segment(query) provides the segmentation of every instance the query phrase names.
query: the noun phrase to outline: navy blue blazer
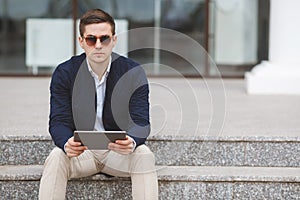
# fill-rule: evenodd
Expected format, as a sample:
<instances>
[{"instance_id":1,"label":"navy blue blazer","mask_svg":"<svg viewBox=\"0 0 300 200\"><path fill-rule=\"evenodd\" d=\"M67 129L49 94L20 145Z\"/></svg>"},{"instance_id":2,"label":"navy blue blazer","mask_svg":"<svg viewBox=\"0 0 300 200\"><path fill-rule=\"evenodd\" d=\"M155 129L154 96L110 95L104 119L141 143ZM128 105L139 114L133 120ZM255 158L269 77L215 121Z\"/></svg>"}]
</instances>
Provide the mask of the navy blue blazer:
<instances>
[{"instance_id":1,"label":"navy blue blazer","mask_svg":"<svg viewBox=\"0 0 300 200\"><path fill-rule=\"evenodd\" d=\"M149 111L149 88L145 72L139 64L128 58L112 53L112 59L111 68L107 78L105 96L103 108L103 123L105 130L125 130L135 141L137 146L144 144L150 132ZM74 121L72 106L72 93L75 80L80 67L86 59L86 55L84 53L78 56L75 56L58 66L53 73L50 86L50 106L49 131L56 146L57 146L64 150L64 145L71 136L72 138L74 132L77 128Z\"/></svg>"}]
</instances>

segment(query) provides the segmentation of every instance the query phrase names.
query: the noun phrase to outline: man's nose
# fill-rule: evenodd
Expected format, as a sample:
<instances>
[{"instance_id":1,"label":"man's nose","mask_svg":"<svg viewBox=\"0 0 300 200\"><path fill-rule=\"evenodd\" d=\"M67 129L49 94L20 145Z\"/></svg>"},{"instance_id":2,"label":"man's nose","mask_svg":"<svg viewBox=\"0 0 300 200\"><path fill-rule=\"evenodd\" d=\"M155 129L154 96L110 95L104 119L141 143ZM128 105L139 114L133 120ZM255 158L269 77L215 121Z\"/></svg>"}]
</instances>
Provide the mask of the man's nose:
<instances>
[{"instance_id":1,"label":"man's nose","mask_svg":"<svg viewBox=\"0 0 300 200\"><path fill-rule=\"evenodd\" d=\"M95 48L102 48L102 44L101 43L100 38L97 38L95 46Z\"/></svg>"}]
</instances>

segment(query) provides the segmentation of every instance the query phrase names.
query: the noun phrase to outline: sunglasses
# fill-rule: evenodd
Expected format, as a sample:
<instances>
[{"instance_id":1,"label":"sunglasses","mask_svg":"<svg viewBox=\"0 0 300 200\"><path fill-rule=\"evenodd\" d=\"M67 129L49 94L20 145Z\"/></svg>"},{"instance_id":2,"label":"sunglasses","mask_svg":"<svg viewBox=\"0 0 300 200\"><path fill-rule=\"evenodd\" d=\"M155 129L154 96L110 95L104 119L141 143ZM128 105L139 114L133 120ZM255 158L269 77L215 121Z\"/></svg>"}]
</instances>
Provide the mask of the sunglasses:
<instances>
[{"instance_id":1,"label":"sunglasses","mask_svg":"<svg viewBox=\"0 0 300 200\"><path fill-rule=\"evenodd\" d=\"M99 39L102 45L106 45L110 44L111 40L111 36L107 35L103 35L98 37L91 35L87 35L89 36L83 37L85 40L88 46L95 46L95 43L96 45L98 39Z\"/></svg>"}]
</instances>

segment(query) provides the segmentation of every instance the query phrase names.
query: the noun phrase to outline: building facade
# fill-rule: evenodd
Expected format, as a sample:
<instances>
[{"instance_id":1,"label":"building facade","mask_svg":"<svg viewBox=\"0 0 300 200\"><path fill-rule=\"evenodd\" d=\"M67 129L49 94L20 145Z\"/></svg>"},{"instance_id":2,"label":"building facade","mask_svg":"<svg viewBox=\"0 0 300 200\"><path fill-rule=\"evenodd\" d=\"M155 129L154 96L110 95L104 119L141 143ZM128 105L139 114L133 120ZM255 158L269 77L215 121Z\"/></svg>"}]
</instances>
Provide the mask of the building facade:
<instances>
[{"instance_id":1,"label":"building facade","mask_svg":"<svg viewBox=\"0 0 300 200\"><path fill-rule=\"evenodd\" d=\"M244 73L250 70L263 60L268 60L269 20L270 0L165 0L91 0L87 1L69 0L0 0L0 75L29 75L33 73L38 75L45 74L50 75L57 62L68 59L69 55L61 53L56 63L46 62L38 68L38 72L32 70L34 66L28 61L28 54L37 59L40 52L47 52L46 56L62 48L53 45L65 36L71 46L66 49L72 54L80 52L71 42L75 40L72 21L82 15L89 8L100 8L108 12L116 19L125 20L128 33L124 39L128 50L127 55L144 65L148 75L159 76L175 76L179 75L197 77L244 77ZM29 30L28 19L41 19L51 21L59 20L68 21L70 28L66 30L59 30L57 26L49 24L47 34L38 38L42 31L41 26ZM36 47L40 45L45 50L31 54L28 43ZM150 27L160 27L160 29L145 29ZM66 47L68 43L60 45ZM146 36L138 31L145 32ZM193 44L200 46L194 48ZM123 38L120 32L120 38Z\"/></svg>"}]
</instances>

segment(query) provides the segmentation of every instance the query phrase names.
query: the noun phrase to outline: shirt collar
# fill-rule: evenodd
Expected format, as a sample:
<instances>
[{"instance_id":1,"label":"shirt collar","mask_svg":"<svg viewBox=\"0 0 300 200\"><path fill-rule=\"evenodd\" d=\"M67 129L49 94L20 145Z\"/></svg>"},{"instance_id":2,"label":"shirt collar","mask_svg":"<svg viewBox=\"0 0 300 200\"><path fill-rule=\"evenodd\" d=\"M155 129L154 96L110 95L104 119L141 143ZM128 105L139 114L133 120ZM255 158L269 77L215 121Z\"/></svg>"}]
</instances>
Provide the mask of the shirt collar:
<instances>
[{"instance_id":1,"label":"shirt collar","mask_svg":"<svg viewBox=\"0 0 300 200\"><path fill-rule=\"evenodd\" d=\"M89 72L91 73L91 75L99 80L99 78L97 74L93 71L88 61L88 59L86 59L87 64ZM112 58L110 55L109 60L108 66L104 75L107 76L110 71Z\"/></svg>"}]
</instances>

